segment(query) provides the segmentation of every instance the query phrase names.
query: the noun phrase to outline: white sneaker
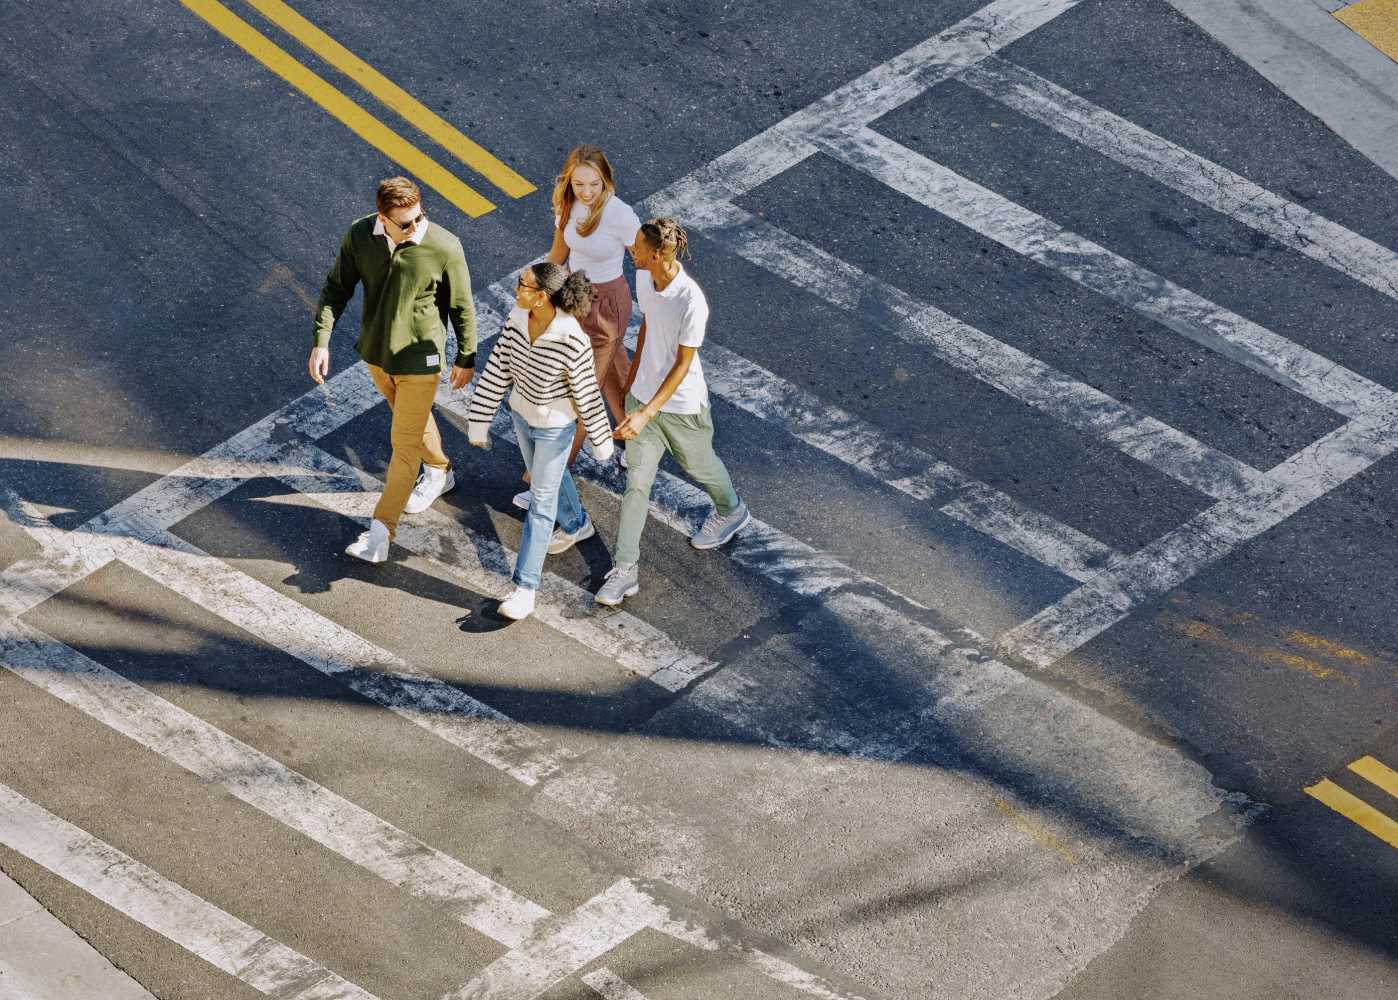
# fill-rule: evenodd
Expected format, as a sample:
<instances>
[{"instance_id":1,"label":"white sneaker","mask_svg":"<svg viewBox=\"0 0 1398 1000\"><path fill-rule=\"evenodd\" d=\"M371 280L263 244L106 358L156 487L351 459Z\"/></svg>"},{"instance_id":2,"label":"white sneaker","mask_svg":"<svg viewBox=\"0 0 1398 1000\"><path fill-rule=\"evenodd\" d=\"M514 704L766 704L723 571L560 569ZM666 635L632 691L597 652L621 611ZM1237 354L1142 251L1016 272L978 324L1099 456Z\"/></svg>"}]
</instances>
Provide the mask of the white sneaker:
<instances>
[{"instance_id":1,"label":"white sneaker","mask_svg":"<svg viewBox=\"0 0 1398 1000\"><path fill-rule=\"evenodd\" d=\"M390 540L387 527L380 520L372 519L369 530L364 532L344 550L346 554L370 563L384 563L388 555Z\"/></svg>"},{"instance_id":2,"label":"white sneaker","mask_svg":"<svg viewBox=\"0 0 1398 1000\"><path fill-rule=\"evenodd\" d=\"M595 596L596 603L605 606L619 606L625 598L639 594L638 568L637 564L618 564L613 565L606 575L604 583Z\"/></svg>"},{"instance_id":3,"label":"white sneaker","mask_svg":"<svg viewBox=\"0 0 1398 1000\"><path fill-rule=\"evenodd\" d=\"M417 514L423 512L440 496L455 489L454 473L450 468L443 470L430 467L424 467L404 508L404 514Z\"/></svg>"},{"instance_id":4,"label":"white sneaker","mask_svg":"<svg viewBox=\"0 0 1398 1000\"><path fill-rule=\"evenodd\" d=\"M502 616L514 620L521 620L528 617L534 611L536 590L520 587L516 587L499 605L499 612Z\"/></svg>"},{"instance_id":5,"label":"white sneaker","mask_svg":"<svg viewBox=\"0 0 1398 1000\"><path fill-rule=\"evenodd\" d=\"M513 505L519 508L528 511L532 502L532 492L528 489L516 494L512 499Z\"/></svg>"},{"instance_id":6,"label":"white sneaker","mask_svg":"<svg viewBox=\"0 0 1398 1000\"><path fill-rule=\"evenodd\" d=\"M556 528L552 536L547 549L548 554L558 554L566 551L572 547L578 542L595 536L596 532L590 517L585 514L585 519L583 524L577 531L570 534L560 527Z\"/></svg>"}]
</instances>

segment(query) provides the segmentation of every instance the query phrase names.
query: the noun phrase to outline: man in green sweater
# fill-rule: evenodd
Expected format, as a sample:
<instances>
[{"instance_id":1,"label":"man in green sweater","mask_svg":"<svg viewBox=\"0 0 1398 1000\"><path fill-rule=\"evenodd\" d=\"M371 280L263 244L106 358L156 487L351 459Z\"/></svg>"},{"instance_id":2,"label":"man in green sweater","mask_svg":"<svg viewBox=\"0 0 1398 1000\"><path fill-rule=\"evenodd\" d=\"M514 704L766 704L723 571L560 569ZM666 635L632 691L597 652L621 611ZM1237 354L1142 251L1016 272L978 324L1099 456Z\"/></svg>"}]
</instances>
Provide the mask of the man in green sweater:
<instances>
[{"instance_id":1,"label":"man in green sweater","mask_svg":"<svg viewBox=\"0 0 1398 1000\"><path fill-rule=\"evenodd\" d=\"M385 485L368 530L346 549L347 554L375 564L385 561L400 515L425 510L439 495L454 488L454 477L431 412L446 345L446 324L449 318L457 338L457 352L449 381L453 389L465 388L473 376L476 343L475 314L467 265L459 238L425 219L419 188L402 176L381 180L376 193L377 212L360 219L349 228L322 289L314 320L314 343L307 365L312 380L322 384L329 371L329 345L332 329L361 282L364 286L363 320L356 348L390 407L392 455Z\"/></svg>"}]
</instances>

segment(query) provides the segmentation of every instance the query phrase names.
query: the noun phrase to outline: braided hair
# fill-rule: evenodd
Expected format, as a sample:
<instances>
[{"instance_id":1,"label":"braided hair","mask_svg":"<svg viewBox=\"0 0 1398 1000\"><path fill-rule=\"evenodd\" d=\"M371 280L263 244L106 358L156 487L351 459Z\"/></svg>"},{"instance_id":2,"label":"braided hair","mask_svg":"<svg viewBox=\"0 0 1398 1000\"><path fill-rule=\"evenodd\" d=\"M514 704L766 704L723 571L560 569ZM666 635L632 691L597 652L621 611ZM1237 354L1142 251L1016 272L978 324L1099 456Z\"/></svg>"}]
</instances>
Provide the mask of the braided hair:
<instances>
[{"instance_id":1,"label":"braided hair","mask_svg":"<svg viewBox=\"0 0 1398 1000\"><path fill-rule=\"evenodd\" d=\"M672 257L677 259L690 257L688 233L674 218L662 217L649 220L642 225L640 231L645 238L648 245L664 258Z\"/></svg>"}]
</instances>

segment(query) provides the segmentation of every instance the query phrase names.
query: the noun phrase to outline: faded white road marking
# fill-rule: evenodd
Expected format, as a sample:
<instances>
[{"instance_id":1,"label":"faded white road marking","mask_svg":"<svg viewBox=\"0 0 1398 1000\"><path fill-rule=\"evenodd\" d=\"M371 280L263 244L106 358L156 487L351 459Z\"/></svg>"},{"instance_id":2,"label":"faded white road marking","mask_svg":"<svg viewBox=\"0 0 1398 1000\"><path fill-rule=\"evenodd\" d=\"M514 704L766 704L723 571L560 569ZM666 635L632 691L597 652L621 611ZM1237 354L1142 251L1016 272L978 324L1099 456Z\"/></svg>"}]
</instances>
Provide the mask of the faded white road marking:
<instances>
[{"instance_id":1,"label":"faded white road marking","mask_svg":"<svg viewBox=\"0 0 1398 1000\"><path fill-rule=\"evenodd\" d=\"M238 740L60 642L18 621L0 627L0 666L204 780L223 787L233 796L410 894L442 905L456 920L509 947L523 942L548 911Z\"/></svg>"},{"instance_id":2,"label":"faded white road marking","mask_svg":"<svg viewBox=\"0 0 1398 1000\"><path fill-rule=\"evenodd\" d=\"M373 995L163 877L141 863L47 811L8 787L0 784L0 842L229 975L278 1000L375 1000Z\"/></svg>"},{"instance_id":3,"label":"faded white road marking","mask_svg":"<svg viewBox=\"0 0 1398 1000\"><path fill-rule=\"evenodd\" d=\"M731 205L711 205L696 226L706 237L833 304L877 321L901 339L931 349L939 358L1020 401L1109 444L1141 462L1209 496L1228 496L1259 480L1259 471L1097 390L842 261L814 245Z\"/></svg>"},{"instance_id":4,"label":"faded white road marking","mask_svg":"<svg viewBox=\"0 0 1398 1000\"><path fill-rule=\"evenodd\" d=\"M686 217L694 204L737 198L795 165L816 151L808 138L814 132L835 127L851 128L865 125L1047 23L1075 6L1080 0L996 0L970 16L796 112L644 201L638 210L649 215L679 214Z\"/></svg>"},{"instance_id":5,"label":"faded white road marking","mask_svg":"<svg viewBox=\"0 0 1398 1000\"><path fill-rule=\"evenodd\" d=\"M1099 575L999 638L998 645L1005 653L1043 667L1072 652L1144 604L1155 599L1373 465L1398 449L1398 403L1392 403L1343 425L1287 459L1269 473L1264 482L1238 497L1222 500L1134 554L1118 557Z\"/></svg>"},{"instance_id":6,"label":"faded white road marking","mask_svg":"<svg viewBox=\"0 0 1398 1000\"><path fill-rule=\"evenodd\" d=\"M924 451L891 438L875 426L820 399L762 367L717 344L704 345L704 373L711 393L890 487L920 501L947 500L940 510L962 523L1074 579L1086 579L1115 553L1110 547L1023 504Z\"/></svg>"},{"instance_id":7,"label":"faded white road marking","mask_svg":"<svg viewBox=\"0 0 1398 1000\"><path fill-rule=\"evenodd\" d=\"M1269 190L1226 168L1160 137L1021 67L993 56L965 70L958 79L1009 107L1110 158L1153 179L1275 240L1392 298L1398 298L1398 253Z\"/></svg>"},{"instance_id":8,"label":"faded white road marking","mask_svg":"<svg viewBox=\"0 0 1398 1000\"><path fill-rule=\"evenodd\" d=\"M605 1000L649 1000L645 995L620 978L615 972L605 967L579 977L581 981Z\"/></svg>"},{"instance_id":9,"label":"faded white road marking","mask_svg":"<svg viewBox=\"0 0 1398 1000\"><path fill-rule=\"evenodd\" d=\"M1322 405L1350 417L1386 403L1393 395L1388 389L1130 261L868 128L820 144L823 150L907 196L993 240L1157 322L1195 342L1260 373Z\"/></svg>"}]
</instances>

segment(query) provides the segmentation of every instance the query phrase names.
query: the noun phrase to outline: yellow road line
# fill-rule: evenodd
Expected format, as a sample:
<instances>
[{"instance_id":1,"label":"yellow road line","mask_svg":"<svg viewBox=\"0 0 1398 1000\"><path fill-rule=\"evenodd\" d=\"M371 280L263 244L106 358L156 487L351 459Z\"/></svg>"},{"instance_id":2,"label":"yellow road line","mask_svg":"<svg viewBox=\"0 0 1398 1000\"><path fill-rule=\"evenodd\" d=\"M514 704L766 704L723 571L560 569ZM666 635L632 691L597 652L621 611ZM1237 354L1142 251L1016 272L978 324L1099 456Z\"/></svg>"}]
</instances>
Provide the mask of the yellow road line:
<instances>
[{"instance_id":1,"label":"yellow road line","mask_svg":"<svg viewBox=\"0 0 1398 1000\"><path fill-rule=\"evenodd\" d=\"M1348 765L1350 770L1358 774L1398 799L1398 773L1381 762L1371 756L1366 756Z\"/></svg>"},{"instance_id":2,"label":"yellow road line","mask_svg":"<svg viewBox=\"0 0 1398 1000\"><path fill-rule=\"evenodd\" d=\"M1047 832L1039 829L1028 821L1018 810L1002 799L996 798L993 804L1018 827L1039 843L1055 851L1064 857L1070 864L1077 865L1080 861L1058 838Z\"/></svg>"},{"instance_id":3,"label":"yellow road line","mask_svg":"<svg viewBox=\"0 0 1398 1000\"><path fill-rule=\"evenodd\" d=\"M180 0L183 4L217 30L304 94L373 146L381 151L470 216L477 217L492 210L494 205L360 107L344 94L308 69L216 0Z\"/></svg>"},{"instance_id":4,"label":"yellow road line","mask_svg":"<svg viewBox=\"0 0 1398 1000\"><path fill-rule=\"evenodd\" d=\"M1398 848L1398 822L1328 780L1324 778L1319 784L1305 788L1305 792L1391 846Z\"/></svg>"},{"instance_id":5,"label":"yellow road line","mask_svg":"<svg viewBox=\"0 0 1398 1000\"><path fill-rule=\"evenodd\" d=\"M532 184L354 54L281 0L245 0L267 18L346 75L388 107L406 119L463 162L514 199L537 190Z\"/></svg>"},{"instance_id":6,"label":"yellow road line","mask_svg":"<svg viewBox=\"0 0 1398 1000\"><path fill-rule=\"evenodd\" d=\"M1333 13L1335 17L1348 27L1390 58L1398 61L1398 0L1361 0Z\"/></svg>"}]
</instances>

